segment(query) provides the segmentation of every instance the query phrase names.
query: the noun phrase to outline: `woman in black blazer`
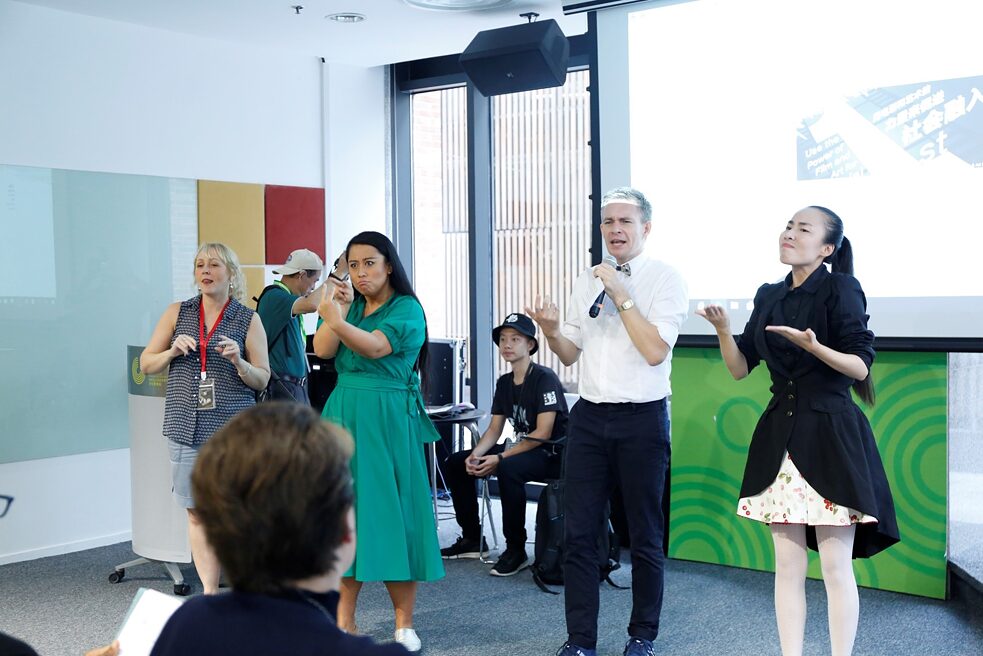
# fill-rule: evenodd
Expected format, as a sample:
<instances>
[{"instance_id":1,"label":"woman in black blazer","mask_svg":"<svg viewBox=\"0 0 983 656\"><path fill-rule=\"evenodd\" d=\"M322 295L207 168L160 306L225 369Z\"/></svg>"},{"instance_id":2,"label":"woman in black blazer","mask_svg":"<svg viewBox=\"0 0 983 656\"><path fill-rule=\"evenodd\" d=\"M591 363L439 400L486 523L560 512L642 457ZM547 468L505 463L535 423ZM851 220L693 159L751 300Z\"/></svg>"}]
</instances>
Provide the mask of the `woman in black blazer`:
<instances>
[{"instance_id":1,"label":"woman in black blazer","mask_svg":"<svg viewBox=\"0 0 983 656\"><path fill-rule=\"evenodd\" d=\"M735 379L743 379L762 359L770 372L772 396L752 435L737 512L741 516L770 524L776 555L775 602L782 656L802 655L806 614L805 587L808 546L819 551L828 601L832 656L851 654L858 623L859 601L851 558L867 558L899 541L892 496L868 420L851 396L851 387L868 406L874 404L874 389L868 373L874 358L873 333L867 329L866 299L858 281L853 277L852 251L840 218L829 209L812 205L795 213L780 236L780 260L792 268L785 281L761 286L755 295L753 312L741 336L733 337L725 308L713 304L699 311L716 329L724 362Z\"/></svg>"}]
</instances>

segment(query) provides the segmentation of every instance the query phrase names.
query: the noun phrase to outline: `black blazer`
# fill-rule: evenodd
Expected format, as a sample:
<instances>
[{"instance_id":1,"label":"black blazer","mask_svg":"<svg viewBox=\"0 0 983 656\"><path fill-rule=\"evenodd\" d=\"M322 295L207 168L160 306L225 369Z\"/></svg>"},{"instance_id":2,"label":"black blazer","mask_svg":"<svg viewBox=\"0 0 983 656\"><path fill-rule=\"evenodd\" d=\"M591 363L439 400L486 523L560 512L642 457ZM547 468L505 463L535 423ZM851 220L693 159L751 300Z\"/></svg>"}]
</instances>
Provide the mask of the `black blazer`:
<instances>
[{"instance_id":1,"label":"black blazer","mask_svg":"<svg viewBox=\"0 0 983 656\"><path fill-rule=\"evenodd\" d=\"M764 331L766 325L791 325L783 315L782 301L791 291L791 277L780 283L763 285L756 293L752 315L737 343L751 371L762 359L770 370L772 396L755 429L751 440L740 497L756 496L775 481L786 450L807 481L823 498L877 518L878 524L858 524L853 557L869 557L900 540L892 496L869 422L850 394L853 379L833 369L814 356L792 347L781 337ZM835 350L860 356L869 368L874 358L873 333L867 329L866 299L858 281L851 275L830 273L821 265L796 292L804 295L796 324L813 329L819 342ZM811 528L806 531L810 546L815 548L815 532Z\"/></svg>"}]
</instances>

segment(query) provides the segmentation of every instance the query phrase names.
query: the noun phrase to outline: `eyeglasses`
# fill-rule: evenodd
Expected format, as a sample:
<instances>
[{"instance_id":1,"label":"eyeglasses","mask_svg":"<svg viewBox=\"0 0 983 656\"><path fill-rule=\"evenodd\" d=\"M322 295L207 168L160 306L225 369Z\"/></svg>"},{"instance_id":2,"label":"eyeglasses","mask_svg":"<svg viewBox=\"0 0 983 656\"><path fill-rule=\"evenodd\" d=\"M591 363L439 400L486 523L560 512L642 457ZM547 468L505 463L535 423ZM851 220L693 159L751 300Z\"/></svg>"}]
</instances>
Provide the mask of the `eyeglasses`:
<instances>
[{"instance_id":1,"label":"eyeglasses","mask_svg":"<svg viewBox=\"0 0 983 656\"><path fill-rule=\"evenodd\" d=\"M4 495L0 495L0 518L4 517L7 513L15 497Z\"/></svg>"}]
</instances>

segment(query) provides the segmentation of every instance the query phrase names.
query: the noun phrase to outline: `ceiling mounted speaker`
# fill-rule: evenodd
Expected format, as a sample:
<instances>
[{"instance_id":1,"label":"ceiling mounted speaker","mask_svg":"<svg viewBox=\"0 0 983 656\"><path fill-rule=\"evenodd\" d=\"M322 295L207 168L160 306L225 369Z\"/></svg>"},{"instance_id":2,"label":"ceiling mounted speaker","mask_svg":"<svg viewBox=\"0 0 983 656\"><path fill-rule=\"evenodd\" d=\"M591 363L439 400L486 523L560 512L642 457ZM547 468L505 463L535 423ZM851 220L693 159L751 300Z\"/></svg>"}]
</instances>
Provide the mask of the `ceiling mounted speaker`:
<instances>
[{"instance_id":1,"label":"ceiling mounted speaker","mask_svg":"<svg viewBox=\"0 0 983 656\"><path fill-rule=\"evenodd\" d=\"M479 32L460 57L460 64L468 78L482 95L489 96L560 86L565 83L569 57L569 43L555 20L545 20Z\"/></svg>"},{"instance_id":2,"label":"ceiling mounted speaker","mask_svg":"<svg viewBox=\"0 0 983 656\"><path fill-rule=\"evenodd\" d=\"M444 11L474 11L495 8L499 8L510 3L514 0L404 0L405 4L424 9Z\"/></svg>"}]
</instances>

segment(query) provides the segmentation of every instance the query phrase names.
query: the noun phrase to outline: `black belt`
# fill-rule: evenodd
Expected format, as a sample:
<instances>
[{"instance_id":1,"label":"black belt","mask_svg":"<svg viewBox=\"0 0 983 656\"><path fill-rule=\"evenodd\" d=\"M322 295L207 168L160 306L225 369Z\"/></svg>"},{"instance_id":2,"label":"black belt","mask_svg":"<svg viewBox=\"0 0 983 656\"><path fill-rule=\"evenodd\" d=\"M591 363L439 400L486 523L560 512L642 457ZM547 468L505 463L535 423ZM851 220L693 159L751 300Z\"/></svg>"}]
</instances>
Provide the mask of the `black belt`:
<instances>
[{"instance_id":1,"label":"black belt","mask_svg":"<svg viewBox=\"0 0 983 656\"><path fill-rule=\"evenodd\" d=\"M584 399L579 400L600 408L617 410L621 409L642 410L656 405L665 403L666 399L665 398L657 400L646 402L591 402Z\"/></svg>"},{"instance_id":2,"label":"black belt","mask_svg":"<svg viewBox=\"0 0 983 656\"><path fill-rule=\"evenodd\" d=\"M307 377L298 378L290 375L282 374L276 374L277 377L282 380L289 383L301 386L305 385L307 381Z\"/></svg>"}]
</instances>

